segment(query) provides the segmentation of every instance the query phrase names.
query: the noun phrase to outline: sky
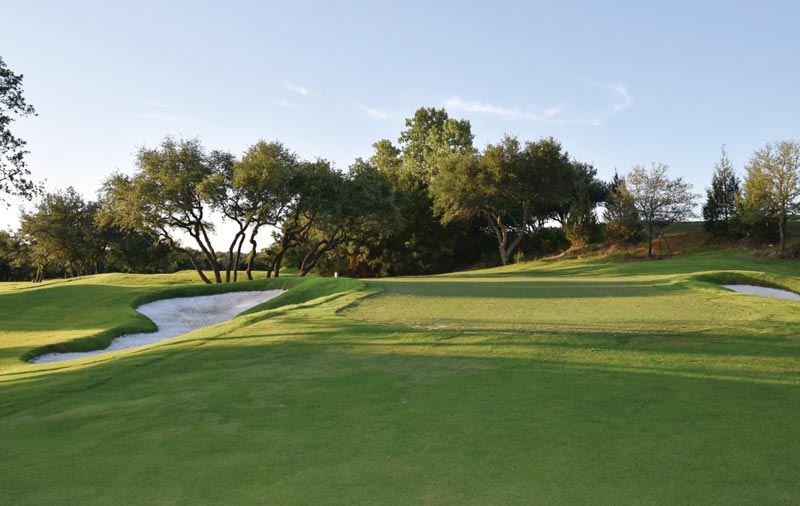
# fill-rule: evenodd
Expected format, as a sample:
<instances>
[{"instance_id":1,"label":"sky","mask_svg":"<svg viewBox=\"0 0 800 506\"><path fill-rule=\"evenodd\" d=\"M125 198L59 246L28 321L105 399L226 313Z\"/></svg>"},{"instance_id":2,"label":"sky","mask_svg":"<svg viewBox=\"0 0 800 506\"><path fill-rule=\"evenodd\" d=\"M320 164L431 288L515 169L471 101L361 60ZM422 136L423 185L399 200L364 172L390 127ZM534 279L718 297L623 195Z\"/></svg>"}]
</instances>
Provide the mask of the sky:
<instances>
[{"instance_id":1,"label":"sky","mask_svg":"<svg viewBox=\"0 0 800 506\"><path fill-rule=\"evenodd\" d=\"M420 107L445 107L451 116L470 120L478 147L498 140L506 133L527 141L553 135L575 159L593 164L604 180L637 164L666 163L673 177L683 177L699 194L708 186L723 143L739 173L754 150L771 141L800 137L800 67L798 63L800 3L760 1L466 2L178 2L57 2L0 0L0 55L14 72L24 74L24 93L39 115L12 122L12 132L28 141L28 163L34 179L45 180L48 192L71 186L92 199L105 178L114 171L133 173L136 149L155 146L166 136L199 137L207 148L240 153L260 139L279 140L305 158L325 157L343 171L358 157L369 157L373 143L384 137L396 141L407 117ZM9 208L0 207L0 229L18 226L17 202Z\"/></svg>"}]
</instances>

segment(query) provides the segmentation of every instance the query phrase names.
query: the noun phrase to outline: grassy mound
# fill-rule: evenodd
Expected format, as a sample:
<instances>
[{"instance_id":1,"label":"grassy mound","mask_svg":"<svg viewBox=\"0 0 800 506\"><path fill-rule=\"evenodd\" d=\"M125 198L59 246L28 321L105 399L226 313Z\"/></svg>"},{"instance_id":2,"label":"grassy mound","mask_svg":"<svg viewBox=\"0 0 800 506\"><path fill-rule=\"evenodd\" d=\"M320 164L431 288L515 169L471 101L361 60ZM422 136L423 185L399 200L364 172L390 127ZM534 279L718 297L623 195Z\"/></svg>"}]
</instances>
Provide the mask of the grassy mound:
<instances>
[{"instance_id":1,"label":"grassy mound","mask_svg":"<svg viewBox=\"0 0 800 506\"><path fill-rule=\"evenodd\" d=\"M368 281L290 278L242 284L240 288L290 288L288 292L230 322L147 347L57 364L28 365L19 359L37 348L147 325L132 309L144 300L209 291L183 275L93 277L34 288L29 285L0 285L0 431L4 436L0 483L4 498L12 504L611 504L795 504L800 501L800 433L796 420L800 404L800 304L739 294L720 288L717 283L743 282L798 290L797 263L719 252L628 263L612 258L542 262L443 276Z\"/></svg>"}]
</instances>

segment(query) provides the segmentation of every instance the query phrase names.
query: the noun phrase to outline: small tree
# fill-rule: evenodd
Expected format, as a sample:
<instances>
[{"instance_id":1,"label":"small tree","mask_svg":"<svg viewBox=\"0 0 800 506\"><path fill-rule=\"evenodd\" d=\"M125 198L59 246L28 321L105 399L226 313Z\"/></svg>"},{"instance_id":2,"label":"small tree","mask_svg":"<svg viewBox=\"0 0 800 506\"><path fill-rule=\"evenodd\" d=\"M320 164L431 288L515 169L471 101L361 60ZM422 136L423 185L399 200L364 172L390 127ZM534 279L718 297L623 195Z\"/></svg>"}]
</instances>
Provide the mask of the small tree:
<instances>
[{"instance_id":1,"label":"small tree","mask_svg":"<svg viewBox=\"0 0 800 506\"><path fill-rule=\"evenodd\" d=\"M779 247L781 252L785 252L787 220L789 216L800 211L800 143L793 141L780 141L773 145L769 143L755 153L746 168L744 204L747 214L759 214L768 219L775 219L778 224L780 242Z\"/></svg>"},{"instance_id":2,"label":"small tree","mask_svg":"<svg viewBox=\"0 0 800 506\"><path fill-rule=\"evenodd\" d=\"M631 171L625 178L625 187L630 196L647 233L648 243L648 258L652 258L652 248L653 238L662 232L666 225L692 217L697 196L691 192L691 185L678 178L673 180L667 177L667 165L659 163L653 163L650 169L640 166L634 166Z\"/></svg>"},{"instance_id":3,"label":"small tree","mask_svg":"<svg viewBox=\"0 0 800 506\"><path fill-rule=\"evenodd\" d=\"M104 256L106 245L106 241L96 225L95 217L97 212L98 204L86 201L71 187L63 191L45 194L32 212L22 213L20 231L31 246L32 261L37 267L36 281L42 281L45 267L49 265L60 269L68 277L80 276L98 272L98 267Z\"/></svg>"},{"instance_id":4,"label":"small tree","mask_svg":"<svg viewBox=\"0 0 800 506\"><path fill-rule=\"evenodd\" d=\"M735 231L739 216L740 182L734 171L730 160L723 145L720 161L716 164L711 187L706 190L707 198L702 211L706 230L721 235L730 235Z\"/></svg>"},{"instance_id":5,"label":"small tree","mask_svg":"<svg viewBox=\"0 0 800 506\"><path fill-rule=\"evenodd\" d=\"M606 203L604 218L608 235L612 240L622 243L627 251L628 245L639 240L643 226L632 197L626 188L624 180L615 173L614 177L611 183Z\"/></svg>"},{"instance_id":6,"label":"small tree","mask_svg":"<svg viewBox=\"0 0 800 506\"><path fill-rule=\"evenodd\" d=\"M595 210L598 204L606 200L608 189L604 182L596 178L596 169L590 164L572 161L570 175L562 181L565 185L562 191L555 192L554 212L552 218L560 223L570 244L576 248L581 248L598 239L600 230Z\"/></svg>"}]
</instances>

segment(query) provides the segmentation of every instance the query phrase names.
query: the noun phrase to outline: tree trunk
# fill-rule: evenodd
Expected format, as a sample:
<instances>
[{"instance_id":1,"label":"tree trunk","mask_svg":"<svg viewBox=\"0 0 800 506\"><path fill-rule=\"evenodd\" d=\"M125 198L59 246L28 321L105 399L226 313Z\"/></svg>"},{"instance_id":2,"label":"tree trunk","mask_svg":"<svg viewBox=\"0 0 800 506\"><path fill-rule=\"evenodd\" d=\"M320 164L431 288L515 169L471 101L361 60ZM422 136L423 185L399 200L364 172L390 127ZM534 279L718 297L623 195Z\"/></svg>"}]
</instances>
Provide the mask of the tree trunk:
<instances>
[{"instance_id":1,"label":"tree trunk","mask_svg":"<svg viewBox=\"0 0 800 506\"><path fill-rule=\"evenodd\" d=\"M648 255L647 253L648 258L652 258L652 253L653 233L653 229L652 225L648 225Z\"/></svg>"},{"instance_id":2,"label":"tree trunk","mask_svg":"<svg viewBox=\"0 0 800 506\"><path fill-rule=\"evenodd\" d=\"M257 254L257 242L255 239L257 235L259 229L261 225L257 224L254 228L250 236L249 242L251 245L251 252L249 255L247 260L246 273L248 280L253 280L252 273L252 266L255 258Z\"/></svg>"},{"instance_id":3,"label":"tree trunk","mask_svg":"<svg viewBox=\"0 0 800 506\"><path fill-rule=\"evenodd\" d=\"M226 267L225 282L228 283L231 281L231 272L234 271L234 281L235 279L235 271L238 270L238 258L234 259L234 250L239 242L240 237L244 235L244 231L240 228L235 235L229 246Z\"/></svg>"},{"instance_id":4,"label":"tree trunk","mask_svg":"<svg viewBox=\"0 0 800 506\"><path fill-rule=\"evenodd\" d=\"M785 238L786 234L787 218L785 215L779 218L779 228L780 243L779 245L781 255L785 252L785 244L786 240Z\"/></svg>"},{"instance_id":5,"label":"tree trunk","mask_svg":"<svg viewBox=\"0 0 800 506\"><path fill-rule=\"evenodd\" d=\"M503 225L501 216L487 216L487 221L490 227L495 234L498 242L498 247L502 265L507 265L507 253L505 248L507 240L506 233Z\"/></svg>"},{"instance_id":6,"label":"tree trunk","mask_svg":"<svg viewBox=\"0 0 800 506\"><path fill-rule=\"evenodd\" d=\"M204 283L208 284L212 283L210 279L206 276L202 269L198 264L196 260L193 255L186 251L184 251L187 255L192 265Z\"/></svg>"},{"instance_id":7,"label":"tree trunk","mask_svg":"<svg viewBox=\"0 0 800 506\"><path fill-rule=\"evenodd\" d=\"M211 267L214 274L215 282L221 284L222 280L220 265L216 257L216 253L212 245L204 227L197 226L196 230L200 229L195 238L196 241L205 255ZM200 234L202 234L202 241L200 235Z\"/></svg>"},{"instance_id":8,"label":"tree trunk","mask_svg":"<svg viewBox=\"0 0 800 506\"><path fill-rule=\"evenodd\" d=\"M282 262L282 259L286 251L279 251L276 255L273 261L272 271L273 273L273 277L278 278L280 274L280 270Z\"/></svg>"},{"instance_id":9,"label":"tree trunk","mask_svg":"<svg viewBox=\"0 0 800 506\"><path fill-rule=\"evenodd\" d=\"M238 279L238 272L240 263L243 244L245 237L244 232L240 237L235 257L233 282L234 281L235 283Z\"/></svg>"}]
</instances>

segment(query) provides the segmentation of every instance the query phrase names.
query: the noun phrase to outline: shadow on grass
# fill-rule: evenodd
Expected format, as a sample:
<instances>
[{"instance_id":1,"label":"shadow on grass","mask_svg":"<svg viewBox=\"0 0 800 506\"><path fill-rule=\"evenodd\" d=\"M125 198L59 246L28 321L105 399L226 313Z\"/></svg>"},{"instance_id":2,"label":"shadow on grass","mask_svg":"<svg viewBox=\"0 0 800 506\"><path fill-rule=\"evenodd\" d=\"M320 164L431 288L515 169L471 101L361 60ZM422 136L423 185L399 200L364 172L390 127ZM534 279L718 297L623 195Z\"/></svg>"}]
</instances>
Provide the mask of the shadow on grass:
<instances>
[{"instance_id":1,"label":"shadow on grass","mask_svg":"<svg viewBox=\"0 0 800 506\"><path fill-rule=\"evenodd\" d=\"M213 337L169 341L121 356L114 354L95 359L78 370L66 370L71 366L43 367L38 370L0 374L3 391L22 385L51 385L60 392L78 393L85 387L68 384L86 375L88 388L108 384L112 377L121 388L126 388L124 378L165 374L164 367L171 371L195 369L198 374L222 367L217 362L228 360L242 360L255 366L259 360L283 367L309 367L308 373L314 374L313 361L320 356L344 355L367 360L382 357L390 361L428 360L434 370L451 360L468 360L475 366L497 368L551 368L619 374L653 375L800 386L800 367L794 367L800 355L800 344L756 334L732 336L724 332L693 335L666 332L650 336L620 336L535 332L504 335L488 332L484 335L463 332L403 330L379 324L351 321L335 317L311 320L295 314L277 319L274 328L265 328L257 334L237 334L241 329ZM227 374L238 374L235 366Z\"/></svg>"}]
</instances>

